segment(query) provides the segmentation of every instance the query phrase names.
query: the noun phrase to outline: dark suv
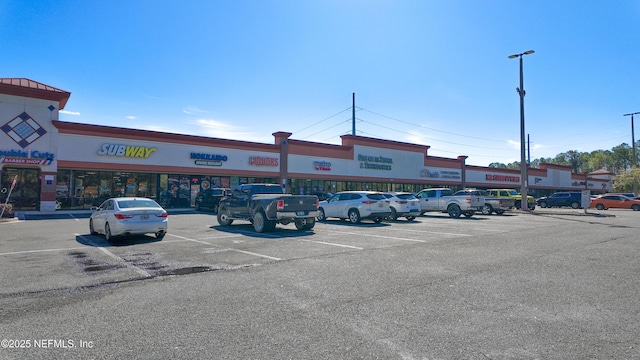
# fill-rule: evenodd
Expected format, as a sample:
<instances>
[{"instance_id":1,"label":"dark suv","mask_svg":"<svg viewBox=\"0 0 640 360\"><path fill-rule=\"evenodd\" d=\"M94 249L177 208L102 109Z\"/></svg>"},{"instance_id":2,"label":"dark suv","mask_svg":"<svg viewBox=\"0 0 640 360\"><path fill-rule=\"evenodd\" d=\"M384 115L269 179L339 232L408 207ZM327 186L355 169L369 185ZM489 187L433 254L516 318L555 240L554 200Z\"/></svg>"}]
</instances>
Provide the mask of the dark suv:
<instances>
[{"instance_id":1,"label":"dark suv","mask_svg":"<svg viewBox=\"0 0 640 360\"><path fill-rule=\"evenodd\" d=\"M581 208L582 192L559 192L551 195L547 197L542 197L536 201L538 205L542 208L553 207L558 207L569 206L575 209Z\"/></svg>"},{"instance_id":2,"label":"dark suv","mask_svg":"<svg viewBox=\"0 0 640 360\"><path fill-rule=\"evenodd\" d=\"M204 191L196 197L195 202L195 206L197 211L206 210L210 210L214 212L217 212L220 200L224 197L231 195L231 190L227 188L211 188Z\"/></svg>"}]
</instances>

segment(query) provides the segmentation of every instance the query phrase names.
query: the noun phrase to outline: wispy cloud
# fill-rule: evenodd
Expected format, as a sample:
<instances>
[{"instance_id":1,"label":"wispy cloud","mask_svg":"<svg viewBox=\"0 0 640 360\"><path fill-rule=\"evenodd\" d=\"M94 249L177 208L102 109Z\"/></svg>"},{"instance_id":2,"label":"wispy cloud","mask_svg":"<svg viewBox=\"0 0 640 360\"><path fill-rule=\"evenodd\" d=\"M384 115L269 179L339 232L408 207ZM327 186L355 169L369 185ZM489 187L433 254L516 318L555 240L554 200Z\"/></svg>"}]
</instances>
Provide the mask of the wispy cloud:
<instances>
[{"instance_id":1,"label":"wispy cloud","mask_svg":"<svg viewBox=\"0 0 640 360\"><path fill-rule=\"evenodd\" d=\"M244 127L235 126L225 122L217 120L204 118L192 121L188 121L189 126L184 126L176 127L159 125L155 124L151 125L143 124L138 124L136 128L153 131L179 134L203 136L207 137L255 142L266 143L273 143L273 138L271 134L258 134L249 130Z\"/></svg>"},{"instance_id":2,"label":"wispy cloud","mask_svg":"<svg viewBox=\"0 0 640 360\"><path fill-rule=\"evenodd\" d=\"M250 131L246 128L237 126L221 121L213 119L205 119L204 118L193 121L201 130L197 134L208 136L225 139L230 139L261 142L269 142L273 141L271 134L265 135L258 135Z\"/></svg>"},{"instance_id":3,"label":"wispy cloud","mask_svg":"<svg viewBox=\"0 0 640 360\"><path fill-rule=\"evenodd\" d=\"M514 149L520 149L520 142L518 141L508 140L506 141L509 146Z\"/></svg>"},{"instance_id":4,"label":"wispy cloud","mask_svg":"<svg viewBox=\"0 0 640 360\"><path fill-rule=\"evenodd\" d=\"M183 113L191 115L196 115L205 114L209 113L209 111L203 110L197 107L193 106L190 106L183 109Z\"/></svg>"},{"instance_id":5,"label":"wispy cloud","mask_svg":"<svg viewBox=\"0 0 640 360\"><path fill-rule=\"evenodd\" d=\"M138 117L134 116L126 116L127 119L132 120L134 120Z\"/></svg>"},{"instance_id":6,"label":"wispy cloud","mask_svg":"<svg viewBox=\"0 0 640 360\"><path fill-rule=\"evenodd\" d=\"M79 116L80 114L80 112L75 112L64 110L60 110L59 113L70 115L74 115Z\"/></svg>"},{"instance_id":7,"label":"wispy cloud","mask_svg":"<svg viewBox=\"0 0 640 360\"><path fill-rule=\"evenodd\" d=\"M408 132L409 134L405 136L406 141L412 143L423 145L431 145L434 141L438 141L435 138L426 136L426 135L421 133L421 132L414 130L409 130Z\"/></svg>"},{"instance_id":8,"label":"wispy cloud","mask_svg":"<svg viewBox=\"0 0 640 360\"><path fill-rule=\"evenodd\" d=\"M520 143L519 141L507 140L507 144L512 148L518 150L520 150ZM536 150L548 148L548 146L546 146L543 144L533 144L533 146L531 146L531 150Z\"/></svg>"}]
</instances>

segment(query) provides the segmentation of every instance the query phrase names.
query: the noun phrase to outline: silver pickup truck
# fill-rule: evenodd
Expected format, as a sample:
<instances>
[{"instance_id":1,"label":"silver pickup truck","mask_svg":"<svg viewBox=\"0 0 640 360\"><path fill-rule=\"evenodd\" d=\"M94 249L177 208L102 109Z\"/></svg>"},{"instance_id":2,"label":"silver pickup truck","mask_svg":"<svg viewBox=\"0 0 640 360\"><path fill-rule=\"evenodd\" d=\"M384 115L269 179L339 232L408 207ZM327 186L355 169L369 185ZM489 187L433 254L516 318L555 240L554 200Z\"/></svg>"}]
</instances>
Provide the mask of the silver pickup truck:
<instances>
[{"instance_id":1,"label":"silver pickup truck","mask_svg":"<svg viewBox=\"0 0 640 360\"><path fill-rule=\"evenodd\" d=\"M417 193L416 196L420 201L420 209L421 215L427 212L437 211L447 213L453 218L458 218L462 215L469 217L473 216L475 212L480 211L484 208L485 200L483 196L467 195L454 195L452 190L447 188L432 188L425 189Z\"/></svg>"},{"instance_id":2,"label":"silver pickup truck","mask_svg":"<svg viewBox=\"0 0 640 360\"><path fill-rule=\"evenodd\" d=\"M484 206L482 210L482 214L489 215L494 212L499 215L504 213L505 211L509 211L515 208L515 199L509 198L502 198L491 196L489 194L486 190L472 189L462 189L453 194L456 195L467 195L484 197L485 201Z\"/></svg>"}]
</instances>

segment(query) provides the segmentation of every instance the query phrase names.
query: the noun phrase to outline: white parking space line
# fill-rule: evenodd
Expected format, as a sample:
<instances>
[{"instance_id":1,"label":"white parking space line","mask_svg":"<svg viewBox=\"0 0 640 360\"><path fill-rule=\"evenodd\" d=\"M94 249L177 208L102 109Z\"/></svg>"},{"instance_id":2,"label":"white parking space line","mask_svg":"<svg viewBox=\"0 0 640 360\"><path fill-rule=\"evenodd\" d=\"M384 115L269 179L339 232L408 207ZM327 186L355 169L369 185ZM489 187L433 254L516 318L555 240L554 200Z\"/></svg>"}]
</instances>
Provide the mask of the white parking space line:
<instances>
[{"instance_id":1,"label":"white parking space line","mask_svg":"<svg viewBox=\"0 0 640 360\"><path fill-rule=\"evenodd\" d=\"M366 237L369 238L373 237L374 238L380 238L398 240L402 241L419 242L423 243L428 242L425 240L404 238L401 238L392 236L374 235L367 234ZM335 231L331 231L329 230L328 232L337 234L346 235L356 235L361 236L364 234L358 233L354 233L339 231L341 232Z\"/></svg>"},{"instance_id":2,"label":"white parking space line","mask_svg":"<svg viewBox=\"0 0 640 360\"><path fill-rule=\"evenodd\" d=\"M80 220L71 214L68 215L76 221L79 222Z\"/></svg>"},{"instance_id":3,"label":"white parking space line","mask_svg":"<svg viewBox=\"0 0 640 360\"><path fill-rule=\"evenodd\" d=\"M282 260L281 258L273 257L261 254L235 249L231 248L230 250L242 253L259 257L261 257L277 261L281 261Z\"/></svg>"},{"instance_id":4,"label":"white parking space line","mask_svg":"<svg viewBox=\"0 0 640 360\"><path fill-rule=\"evenodd\" d=\"M124 264L129 268L133 269L135 271L139 274L145 277L151 277L153 276L146 271L136 266L131 264L118 256L110 252L110 251L103 247L98 247L98 249L105 253L107 255Z\"/></svg>"},{"instance_id":5,"label":"white parking space line","mask_svg":"<svg viewBox=\"0 0 640 360\"><path fill-rule=\"evenodd\" d=\"M128 262L122 258L114 254L105 248L97 245L91 241L91 239L79 234L74 234L100 250L104 253L109 256L133 270L144 277L153 277L148 272Z\"/></svg>"},{"instance_id":6,"label":"white parking space line","mask_svg":"<svg viewBox=\"0 0 640 360\"><path fill-rule=\"evenodd\" d=\"M194 242L203 244L208 245L213 245L211 243L199 240L188 238L177 235L170 233L165 234L168 236L172 236L186 241Z\"/></svg>"},{"instance_id":7,"label":"white parking space line","mask_svg":"<svg viewBox=\"0 0 640 360\"><path fill-rule=\"evenodd\" d=\"M281 261L283 259L279 258L270 256L246 251L232 248L228 248L228 250L242 253L259 257L261 257L277 261ZM214 246L217 246L209 242L193 239L188 238L173 234L168 233L167 235L173 236L184 240L198 243L203 244L216 247Z\"/></svg>"},{"instance_id":8,"label":"white parking space line","mask_svg":"<svg viewBox=\"0 0 640 360\"><path fill-rule=\"evenodd\" d=\"M299 241L301 241L314 243L342 247L350 248L360 250L364 250L364 248L360 247L353 246L341 244L333 243L319 241L309 240L305 240L303 239Z\"/></svg>"},{"instance_id":9,"label":"white parking space line","mask_svg":"<svg viewBox=\"0 0 640 360\"><path fill-rule=\"evenodd\" d=\"M454 233L442 232L432 231L416 230L406 229L401 230L404 232L412 232L423 233L440 235L444 235L459 236L464 237L473 236L468 234Z\"/></svg>"}]
</instances>

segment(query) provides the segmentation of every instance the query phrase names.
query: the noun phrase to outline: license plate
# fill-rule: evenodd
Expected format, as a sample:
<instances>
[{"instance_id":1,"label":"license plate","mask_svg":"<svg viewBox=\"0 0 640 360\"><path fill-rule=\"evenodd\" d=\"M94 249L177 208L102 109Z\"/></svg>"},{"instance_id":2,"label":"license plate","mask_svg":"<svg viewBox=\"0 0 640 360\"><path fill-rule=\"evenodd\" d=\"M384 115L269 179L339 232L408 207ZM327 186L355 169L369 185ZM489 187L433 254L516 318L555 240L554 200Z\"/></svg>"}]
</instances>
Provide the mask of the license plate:
<instances>
[{"instance_id":1,"label":"license plate","mask_svg":"<svg viewBox=\"0 0 640 360\"><path fill-rule=\"evenodd\" d=\"M383 203L379 202L378 205L378 207L382 208L383 207Z\"/></svg>"},{"instance_id":2,"label":"license plate","mask_svg":"<svg viewBox=\"0 0 640 360\"><path fill-rule=\"evenodd\" d=\"M306 215L306 212L304 211L297 211L296 214L298 216L302 216Z\"/></svg>"},{"instance_id":3,"label":"license plate","mask_svg":"<svg viewBox=\"0 0 640 360\"><path fill-rule=\"evenodd\" d=\"M147 220L149 217L149 215L148 214L144 214L139 217L143 220Z\"/></svg>"}]
</instances>

